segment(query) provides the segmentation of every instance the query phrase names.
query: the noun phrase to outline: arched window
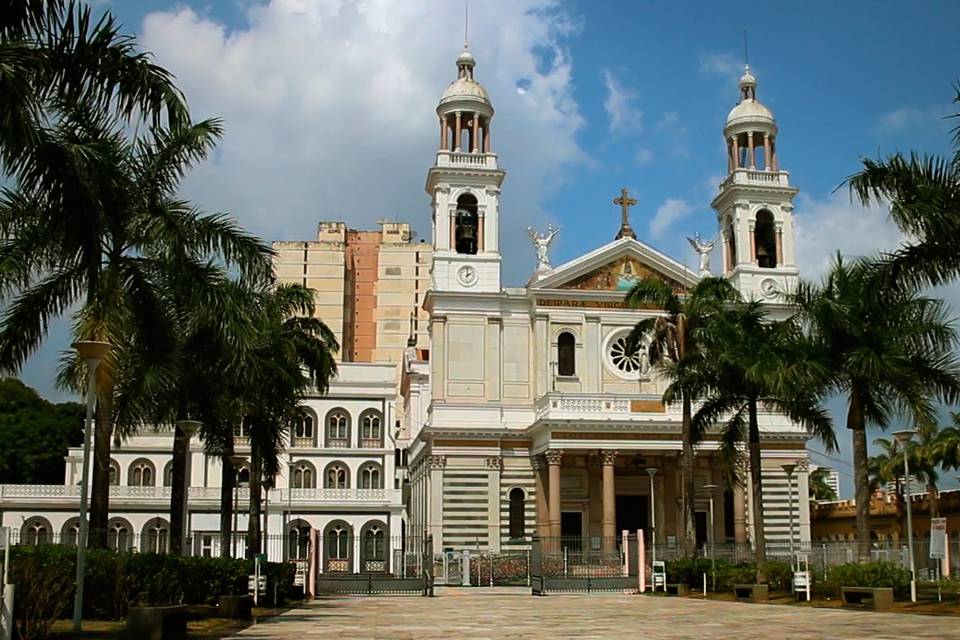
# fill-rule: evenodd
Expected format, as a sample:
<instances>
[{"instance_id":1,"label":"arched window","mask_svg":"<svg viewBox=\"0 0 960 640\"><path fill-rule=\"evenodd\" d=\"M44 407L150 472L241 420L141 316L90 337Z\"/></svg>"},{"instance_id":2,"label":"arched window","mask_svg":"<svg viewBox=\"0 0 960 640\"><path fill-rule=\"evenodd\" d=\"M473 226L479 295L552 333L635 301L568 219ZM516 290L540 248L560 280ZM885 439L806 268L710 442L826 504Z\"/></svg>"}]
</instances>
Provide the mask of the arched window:
<instances>
[{"instance_id":1,"label":"arched window","mask_svg":"<svg viewBox=\"0 0 960 640\"><path fill-rule=\"evenodd\" d=\"M327 525L324 535L324 545L326 553L326 572L350 572L352 544L349 526L345 522L335 521Z\"/></svg>"},{"instance_id":2,"label":"arched window","mask_svg":"<svg viewBox=\"0 0 960 640\"><path fill-rule=\"evenodd\" d=\"M163 554L168 552L170 524L165 520L161 518L154 518L147 522L142 531L141 536L140 551L148 553L156 553Z\"/></svg>"},{"instance_id":3,"label":"arched window","mask_svg":"<svg viewBox=\"0 0 960 640\"><path fill-rule=\"evenodd\" d=\"M454 236L456 253L472 255L478 253L479 241L479 222L476 197L468 193L460 196L457 201L457 209L455 215L455 229Z\"/></svg>"},{"instance_id":4,"label":"arched window","mask_svg":"<svg viewBox=\"0 0 960 640\"><path fill-rule=\"evenodd\" d=\"M574 376L576 372L576 340L573 334L565 331L559 334L558 339L558 374L561 376Z\"/></svg>"},{"instance_id":5,"label":"arched window","mask_svg":"<svg viewBox=\"0 0 960 640\"><path fill-rule=\"evenodd\" d=\"M305 408L301 408L301 414L295 419L292 431L292 446L309 447L315 445L315 418L313 412Z\"/></svg>"},{"instance_id":6,"label":"arched window","mask_svg":"<svg viewBox=\"0 0 960 640\"><path fill-rule=\"evenodd\" d=\"M155 472L153 463L145 459L137 459L131 465L128 474L128 485L141 487L154 486L155 482Z\"/></svg>"},{"instance_id":7,"label":"arched window","mask_svg":"<svg viewBox=\"0 0 960 640\"><path fill-rule=\"evenodd\" d=\"M365 572L387 572L386 526L378 520L366 523L361 530L361 570Z\"/></svg>"},{"instance_id":8,"label":"arched window","mask_svg":"<svg viewBox=\"0 0 960 640\"><path fill-rule=\"evenodd\" d=\"M773 215L770 211L762 210L757 213L754 234L755 253L758 266L764 268L774 268L778 265L777 247Z\"/></svg>"},{"instance_id":9,"label":"arched window","mask_svg":"<svg viewBox=\"0 0 960 640\"><path fill-rule=\"evenodd\" d=\"M74 517L66 521L61 529L61 544L67 546L76 547L79 539L79 531L80 527L78 518Z\"/></svg>"},{"instance_id":10,"label":"arched window","mask_svg":"<svg viewBox=\"0 0 960 640\"><path fill-rule=\"evenodd\" d=\"M250 483L250 469L246 466L242 466L237 470L236 475L236 487L248 487Z\"/></svg>"},{"instance_id":11,"label":"arched window","mask_svg":"<svg viewBox=\"0 0 960 640\"><path fill-rule=\"evenodd\" d=\"M108 548L118 552L126 552L131 549L132 537L132 528L129 522L122 518L113 518L108 523L107 529L108 535Z\"/></svg>"},{"instance_id":12,"label":"arched window","mask_svg":"<svg viewBox=\"0 0 960 640\"><path fill-rule=\"evenodd\" d=\"M303 560L308 558L308 547L311 528L309 524L302 520L296 520L288 524L288 559L293 560Z\"/></svg>"},{"instance_id":13,"label":"arched window","mask_svg":"<svg viewBox=\"0 0 960 640\"><path fill-rule=\"evenodd\" d=\"M725 233L725 240L727 248L727 260L726 269L728 272L734 268L737 264L736 237L734 227L732 222L728 222Z\"/></svg>"},{"instance_id":14,"label":"arched window","mask_svg":"<svg viewBox=\"0 0 960 640\"><path fill-rule=\"evenodd\" d=\"M24 544L34 545L52 543L52 528L50 522L45 518L39 516L35 516L27 519L21 527L21 543Z\"/></svg>"},{"instance_id":15,"label":"arched window","mask_svg":"<svg viewBox=\"0 0 960 640\"><path fill-rule=\"evenodd\" d=\"M369 462L360 467L358 485L362 489L379 489L383 488L383 476L381 466L374 462Z\"/></svg>"},{"instance_id":16,"label":"arched window","mask_svg":"<svg viewBox=\"0 0 960 640\"><path fill-rule=\"evenodd\" d=\"M250 436L251 422L248 417L244 417L241 421L234 425L234 432L235 444L243 444L248 442Z\"/></svg>"},{"instance_id":17,"label":"arched window","mask_svg":"<svg viewBox=\"0 0 960 640\"><path fill-rule=\"evenodd\" d=\"M360 447L365 448L377 448L382 447L383 437L382 417L378 411L374 410L367 410L360 416Z\"/></svg>"},{"instance_id":18,"label":"arched window","mask_svg":"<svg viewBox=\"0 0 960 640\"><path fill-rule=\"evenodd\" d=\"M341 462L332 462L326 467L324 484L325 488L334 489L342 489L349 488L349 470L345 464Z\"/></svg>"},{"instance_id":19,"label":"arched window","mask_svg":"<svg viewBox=\"0 0 960 640\"><path fill-rule=\"evenodd\" d=\"M119 463L112 459L110 459L109 464L109 484L112 486L120 486L120 470Z\"/></svg>"},{"instance_id":20,"label":"arched window","mask_svg":"<svg viewBox=\"0 0 960 640\"><path fill-rule=\"evenodd\" d=\"M525 495L523 489L516 487L511 489L508 495L509 499L509 535L511 539L521 538L525 538Z\"/></svg>"},{"instance_id":21,"label":"arched window","mask_svg":"<svg viewBox=\"0 0 960 640\"><path fill-rule=\"evenodd\" d=\"M311 463L304 461L300 461L293 467L292 476L293 488L299 489L312 488L316 488L316 480L315 469Z\"/></svg>"},{"instance_id":22,"label":"arched window","mask_svg":"<svg viewBox=\"0 0 960 640\"><path fill-rule=\"evenodd\" d=\"M163 487L171 487L173 479L173 461L171 460L166 463L164 467L163 476Z\"/></svg>"},{"instance_id":23,"label":"arched window","mask_svg":"<svg viewBox=\"0 0 960 640\"><path fill-rule=\"evenodd\" d=\"M327 421L326 446L342 448L349 447L349 438L350 418L348 413L342 409L332 409L327 416Z\"/></svg>"}]
</instances>

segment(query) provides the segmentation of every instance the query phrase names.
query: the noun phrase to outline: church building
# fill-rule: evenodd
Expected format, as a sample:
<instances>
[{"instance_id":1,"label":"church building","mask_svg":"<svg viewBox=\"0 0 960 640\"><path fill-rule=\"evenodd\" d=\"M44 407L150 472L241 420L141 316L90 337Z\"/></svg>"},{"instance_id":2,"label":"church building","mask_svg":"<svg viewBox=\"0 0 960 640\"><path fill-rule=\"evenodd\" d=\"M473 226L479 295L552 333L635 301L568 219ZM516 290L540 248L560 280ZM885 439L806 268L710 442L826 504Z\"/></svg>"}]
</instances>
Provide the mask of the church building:
<instances>
[{"instance_id":1,"label":"church building","mask_svg":"<svg viewBox=\"0 0 960 640\"><path fill-rule=\"evenodd\" d=\"M717 240L690 239L702 258L697 272L637 239L629 221L629 207L636 203L625 190L613 201L621 210L621 227L611 226L611 242L562 265L551 267L547 248L557 230L530 234L539 263L527 286L512 289L501 284L500 195L505 175L491 141L495 107L475 75L476 60L466 49L456 59L457 77L444 92L438 105L439 147L425 185L432 202L433 263L431 287L422 304L429 317L430 350L408 348L402 370L410 486L407 530L431 532L437 549L475 549L496 552L526 545L530 535L576 537L596 548L626 530L645 529L664 547L681 546L681 411L661 401L667 384L650 364L644 350L627 351L626 336L639 319L658 314L656 309L628 309L624 296L636 279L655 276L681 292L709 273L709 249L719 246L719 270L746 296L766 301L774 318L790 313L778 298L797 283L792 203L797 191L780 165L776 123L770 110L757 100L757 81L747 68L739 84L740 98L726 120L727 171L712 204L717 214ZM810 542L806 432L779 414L761 414L765 523L768 542ZM748 490L726 486L717 461L718 442L713 435L695 449L696 525L698 543L749 542L753 506ZM782 465L797 465L791 483ZM716 507L713 528L708 516L712 499ZM598 220L608 214L603 210L589 213Z\"/></svg>"}]
</instances>

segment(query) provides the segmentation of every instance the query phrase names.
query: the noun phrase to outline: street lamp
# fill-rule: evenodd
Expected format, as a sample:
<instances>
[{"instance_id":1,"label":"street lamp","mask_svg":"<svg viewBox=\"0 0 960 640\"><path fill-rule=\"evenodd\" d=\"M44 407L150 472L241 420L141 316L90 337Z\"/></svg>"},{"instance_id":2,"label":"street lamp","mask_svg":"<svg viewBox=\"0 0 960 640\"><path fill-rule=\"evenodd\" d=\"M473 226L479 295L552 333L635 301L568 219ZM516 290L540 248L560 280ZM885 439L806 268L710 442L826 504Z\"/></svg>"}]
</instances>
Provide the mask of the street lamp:
<instances>
[{"instance_id":1,"label":"street lamp","mask_svg":"<svg viewBox=\"0 0 960 640\"><path fill-rule=\"evenodd\" d=\"M716 591L715 553L714 495L714 493L719 486L715 484L707 484L703 486L703 490L708 492L709 500L709 534L711 563L711 567L713 590Z\"/></svg>"},{"instance_id":2,"label":"street lamp","mask_svg":"<svg viewBox=\"0 0 960 640\"><path fill-rule=\"evenodd\" d=\"M656 562L656 544L655 531L656 527L655 502L655 492L654 477L659 469L653 468L649 468L646 470L650 479L650 512L651 516L650 520L651 540L651 554L652 562Z\"/></svg>"},{"instance_id":3,"label":"street lamp","mask_svg":"<svg viewBox=\"0 0 960 640\"><path fill-rule=\"evenodd\" d=\"M793 524L794 520L793 515L793 494L792 485L793 475L797 465L793 463L782 464L782 468L786 473L788 481L788 511L789 533L789 547L791 562L791 570L794 570L794 531Z\"/></svg>"},{"instance_id":4,"label":"street lamp","mask_svg":"<svg viewBox=\"0 0 960 640\"><path fill-rule=\"evenodd\" d=\"M77 543L76 584L73 617L73 628L75 632L81 631L84 590L85 562L85 552L88 529L87 512L87 499L88 495L91 436L94 429L93 413L96 400L96 387L95 372L102 360L113 346L109 343L100 341L77 341L72 345L87 366L87 380L86 417L85 421L79 516L79 529Z\"/></svg>"},{"instance_id":5,"label":"street lamp","mask_svg":"<svg viewBox=\"0 0 960 640\"><path fill-rule=\"evenodd\" d=\"M246 462L245 456L233 455L228 458L234 470L234 491L233 528L230 543L230 558L235 557L238 522L239 484L239 474L243 466Z\"/></svg>"},{"instance_id":6,"label":"street lamp","mask_svg":"<svg viewBox=\"0 0 960 640\"><path fill-rule=\"evenodd\" d=\"M916 594L916 575L913 542L912 512L911 499L909 465L907 451L907 446L916 432L915 430L909 429L895 432L893 434L902 446L904 459L905 491L905 497L907 517L908 550L911 576L911 601L915 603L917 601Z\"/></svg>"},{"instance_id":7,"label":"street lamp","mask_svg":"<svg viewBox=\"0 0 960 640\"><path fill-rule=\"evenodd\" d=\"M199 430L204 423L194 420L185 419L176 421L177 426L183 435L186 451L184 477L185 479L182 498L181 513L181 539L180 544L181 554L187 546L186 542L189 537L188 506L189 501L188 497L191 484L191 469L192 455L190 449L190 443L192 438Z\"/></svg>"}]
</instances>

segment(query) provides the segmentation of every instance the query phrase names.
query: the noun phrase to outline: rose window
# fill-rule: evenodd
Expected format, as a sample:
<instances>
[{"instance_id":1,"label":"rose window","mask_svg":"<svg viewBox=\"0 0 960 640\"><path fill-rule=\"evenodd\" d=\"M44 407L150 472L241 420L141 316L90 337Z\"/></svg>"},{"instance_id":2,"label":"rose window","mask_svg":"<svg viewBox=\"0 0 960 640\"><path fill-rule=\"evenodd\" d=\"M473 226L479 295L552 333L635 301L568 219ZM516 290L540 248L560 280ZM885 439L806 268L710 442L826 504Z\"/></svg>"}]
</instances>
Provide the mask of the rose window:
<instances>
[{"instance_id":1,"label":"rose window","mask_svg":"<svg viewBox=\"0 0 960 640\"><path fill-rule=\"evenodd\" d=\"M646 336L642 337L634 350L628 352L627 345L627 338L629 334L629 330L611 336L607 341L606 358L608 368L618 376L625 379L636 380L647 374L650 368L647 353L648 340Z\"/></svg>"}]
</instances>

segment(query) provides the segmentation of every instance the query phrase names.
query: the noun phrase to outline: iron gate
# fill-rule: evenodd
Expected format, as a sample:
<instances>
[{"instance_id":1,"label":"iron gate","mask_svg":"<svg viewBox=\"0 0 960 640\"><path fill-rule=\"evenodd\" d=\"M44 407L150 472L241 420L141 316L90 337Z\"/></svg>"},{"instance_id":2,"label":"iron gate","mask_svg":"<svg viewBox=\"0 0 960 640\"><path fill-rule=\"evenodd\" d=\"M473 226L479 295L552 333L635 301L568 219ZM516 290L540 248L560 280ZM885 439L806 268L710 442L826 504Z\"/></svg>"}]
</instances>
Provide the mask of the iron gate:
<instances>
[{"instance_id":1,"label":"iron gate","mask_svg":"<svg viewBox=\"0 0 960 640\"><path fill-rule=\"evenodd\" d=\"M553 592L639 591L639 546L636 534L629 534L617 539L602 539L594 538L572 541L568 539L532 537L530 560L530 582L533 595L544 595Z\"/></svg>"},{"instance_id":2,"label":"iron gate","mask_svg":"<svg viewBox=\"0 0 960 640\"><path fill-rule=\"evenodd\" d=\"M433 563L432 538L428 535L424 539L406 540L402 547L394 551L388 571L378 572L369 571L354 573L329 571L317 574L315 578L315 593L319 595L340 594L352 594L361 595L414 593L426 596L433 596Z\"/></svg>"}]
</instances>

